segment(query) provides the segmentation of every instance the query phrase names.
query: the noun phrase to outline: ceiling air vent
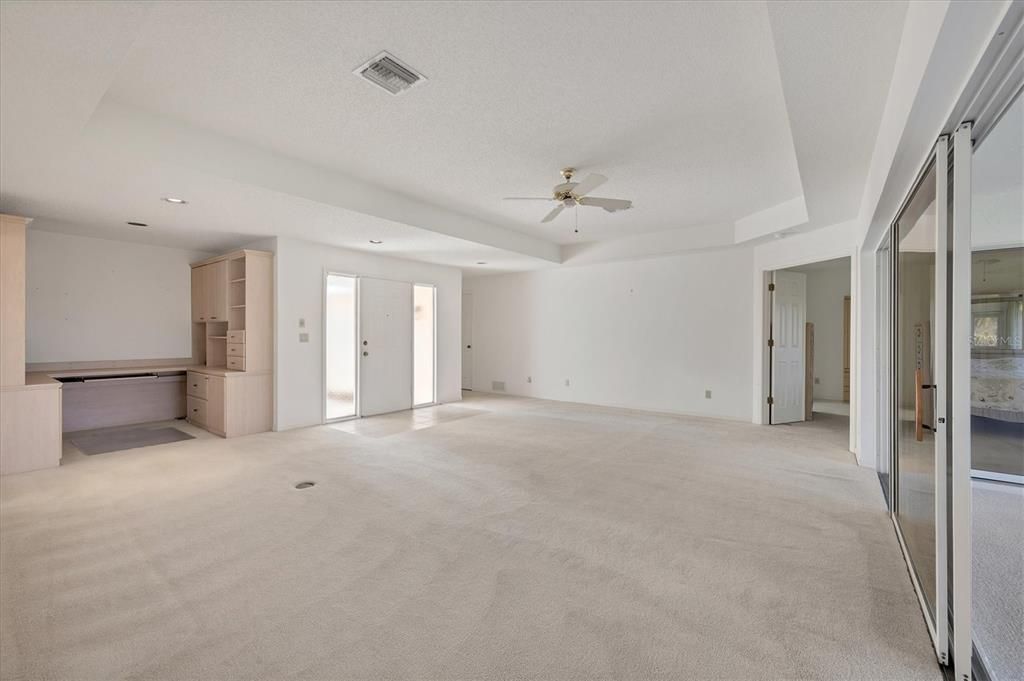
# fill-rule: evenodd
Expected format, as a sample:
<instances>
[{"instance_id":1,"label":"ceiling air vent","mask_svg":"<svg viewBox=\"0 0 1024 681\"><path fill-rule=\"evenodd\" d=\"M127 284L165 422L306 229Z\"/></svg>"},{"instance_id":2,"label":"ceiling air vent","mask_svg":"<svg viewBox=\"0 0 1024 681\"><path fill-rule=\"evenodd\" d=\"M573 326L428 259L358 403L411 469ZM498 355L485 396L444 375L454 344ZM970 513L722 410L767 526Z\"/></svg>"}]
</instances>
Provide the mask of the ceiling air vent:
<instances>
[{"instance_id":1,"label":"ceiling air vent","mask_svg":"<svg viewBox=\"0 0 1024 681\"><path fill-rule=\"evenodd\" d=\"M355 74L384 89L393 95L397 95L409 89L426 78L387 52L382 52L368 62L354 70Z\"/></svg>"}]
</instances>

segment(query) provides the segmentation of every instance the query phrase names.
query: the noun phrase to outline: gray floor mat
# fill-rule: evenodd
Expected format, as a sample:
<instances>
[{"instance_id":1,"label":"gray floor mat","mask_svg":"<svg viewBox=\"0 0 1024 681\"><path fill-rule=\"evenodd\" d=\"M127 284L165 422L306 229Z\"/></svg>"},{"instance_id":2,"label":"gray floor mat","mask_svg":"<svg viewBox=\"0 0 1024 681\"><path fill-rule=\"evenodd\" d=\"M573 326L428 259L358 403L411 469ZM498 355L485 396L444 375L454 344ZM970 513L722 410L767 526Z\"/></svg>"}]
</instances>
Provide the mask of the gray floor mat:
<instances>
[{"instance_id":1,"label":"gray floor mat","mask_svg":"<svg viewBox=\"0 0 1024 681\"><path fill-rule=\"evenodd\" d=\"M139 427L140 428L107 429L79 433L72 435L69 439L82 453L90 455L186 440L195 438L194 436L172 427L153 428Z\"/></svg>"}]
</instances>

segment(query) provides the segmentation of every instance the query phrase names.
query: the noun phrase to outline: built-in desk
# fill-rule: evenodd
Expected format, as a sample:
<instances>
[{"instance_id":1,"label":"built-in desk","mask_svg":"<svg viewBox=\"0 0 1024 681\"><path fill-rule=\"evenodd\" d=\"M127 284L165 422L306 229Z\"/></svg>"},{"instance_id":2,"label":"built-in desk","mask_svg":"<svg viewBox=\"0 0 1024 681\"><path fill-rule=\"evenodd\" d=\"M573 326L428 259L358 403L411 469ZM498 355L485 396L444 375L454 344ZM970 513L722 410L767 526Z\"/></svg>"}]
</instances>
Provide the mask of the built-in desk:
<instances>
[{"instance_id":1,"label":"built-in desk","mask_svg":"<svg viewBox=\"0 0 1024 681\"><path fill-rule=\"evenodd\" d=\"M105 368L83 368L33 372L26 375L26 383L40 387L62 387L62 432L69 432L188 417L186 402L187 387L186 380L191 373L223 377L244 373L223 368L192 364L175 364L148 366L128 366L123 365Z\"/></svg>"},{"instance_id":2,"label":"built-in desk","mask_svg":"<svg viewBox=\"0 0 1024 681\"><path fill-rule=\"evenodd\" d=\"M95 366L71 368L48 368L26 374L26 389L57 389L59 394L61 431L69 432L183 418L218 435L230 437L269 430L272 426L272 374L268 371L243 371L190 363L175 363L132 366L127 362L111 362L111 366Z\"/></svg>"}]
</instances>

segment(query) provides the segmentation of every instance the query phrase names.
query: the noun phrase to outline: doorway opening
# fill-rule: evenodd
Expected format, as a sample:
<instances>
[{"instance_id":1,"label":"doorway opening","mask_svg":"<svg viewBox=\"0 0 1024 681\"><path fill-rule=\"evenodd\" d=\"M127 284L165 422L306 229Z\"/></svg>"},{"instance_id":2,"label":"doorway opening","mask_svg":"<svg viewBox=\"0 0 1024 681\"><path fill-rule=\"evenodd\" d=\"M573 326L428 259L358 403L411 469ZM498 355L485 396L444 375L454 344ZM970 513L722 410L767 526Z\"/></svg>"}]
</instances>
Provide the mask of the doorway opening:
<instances>
[{"instance_id":1,"label":"doorway opening","mask_svg":"<svg viewBox=\"0 0 1024 681\"><path fill-rule=\"evenodd\" d=\"M849 449L851 372L851 257L844 257L777 270L771 273L768 290L769 332L767 360L769 364L769 391L768 422L772 425L809 422L818 430L833 436L836 443Z\"/></svg>"}]
</instances>

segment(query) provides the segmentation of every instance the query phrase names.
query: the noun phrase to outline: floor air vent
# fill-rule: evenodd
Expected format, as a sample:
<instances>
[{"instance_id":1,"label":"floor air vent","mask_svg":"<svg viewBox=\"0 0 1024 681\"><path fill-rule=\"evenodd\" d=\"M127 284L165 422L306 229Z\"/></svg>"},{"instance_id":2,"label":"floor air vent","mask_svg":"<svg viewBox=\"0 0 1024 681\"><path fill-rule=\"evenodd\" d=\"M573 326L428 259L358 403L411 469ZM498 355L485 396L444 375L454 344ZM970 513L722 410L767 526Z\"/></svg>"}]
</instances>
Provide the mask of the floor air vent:
<instances>
[{"instance_id":1,"label":"floor air vent","mask_svg":"<svg viewBox=\"0 0 1024 681\"><path fill-rule=\"evenodd\" d=\"M354 70L355 74L384 89L393 95L398 95L419 83L426 80L426 78L387 52L382 52L371 60Z\"/></svg>"}]
</instances>

